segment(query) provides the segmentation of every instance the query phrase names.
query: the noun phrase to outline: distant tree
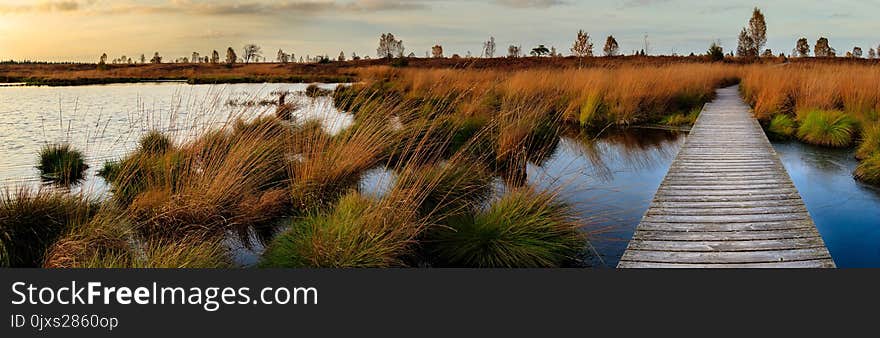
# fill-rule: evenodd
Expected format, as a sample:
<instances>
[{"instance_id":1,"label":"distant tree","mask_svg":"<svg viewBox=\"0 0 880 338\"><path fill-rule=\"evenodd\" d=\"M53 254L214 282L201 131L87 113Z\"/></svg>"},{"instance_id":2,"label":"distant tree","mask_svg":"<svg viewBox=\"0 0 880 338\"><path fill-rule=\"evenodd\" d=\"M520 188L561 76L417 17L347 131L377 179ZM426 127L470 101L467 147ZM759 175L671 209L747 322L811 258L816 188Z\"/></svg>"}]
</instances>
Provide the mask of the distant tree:
<instances>
[{"instance_id":1,"label":"distant tree","mask_svg":"<svg viewBox=\"0 0 880 338\"><path fill-rule=\"evenodd\" d=\"M835 49L830 46L829 41L826 37L820 37L817 41L814 47L814 53L815 57L835 57L836 53Z\"/></svg>"},{"instance_id":2,"label":"distant tree","mask_svg":"<svg viewBox=\"0 0 880 338\"><path fill-rule=\"evenodd\" d=\"M493 58L495 54L496 48L495 38L491 36L490 35L490 39L483 43L483 50L482 55L487 58Z\"/></svg>"},{"instance_id":3,"label":"distant tree","mask_svg":"<svg viewBox=\"0 0 880 338\"><path fill-rule=\"evenodd\" d=\"M346 57L343 51L342 50L337 58L337 61L343 62L341 61L346 61Z\"/></svg>"},{"instance_id":4,"label":"distant tree","mask_svg":"<svg viewBox=\"0 0 880 338\"><path fill-rule=\"evenodd\" d=\"M470 50L466 51L466 53L465 58L469 58L468 59L472 58L472 54Z\"/></svg>"},{"instance_id":5,"label":"distant tree","mask_svg":"<svg viewBox=\"0 0 880 338\"><path fill-rule=\"evenodd\" d=\"M190 59L193 63L197 63L201 61L201 58L199 53L197 52L193 52L191 57Z\"/></svg>"},{"instance_id":6,"label":"distant tree","mask_svg":"<svg viewBox=\"0 0 880 338\"><path fill-rule=\"evenodd\" d=\"M144 54L141 54L139 59L139 63L143 64L146 63L146 59Z\"/></svg>"},{"instance_id":7,"label":"distant tree","mask_svg":"<svg viewBox=\"0 0 880 338\"><path fill-rule=\"evenodd\" d=\"M802 37L797 40L797 41L795 49L795 54L799 57L805 57L809 56L810 52L810 46L806 37Z\"/></svg>"},{"instance_id":8,"label":"distant tree","mask_svg":"<svg viewBox=\"0 0 880 338\"><path fill-rule=\"evenodd\" d=\"M707 52L707 54L713 62L714 61L722 61L724 58L724 53L723 48L720 44L720 41L714 41L710 46Z\"/></svg>"},{"instance_id":9,"label":"distant tree","mask_svg":"<svg viewBox=\"0 0 880 338\"><path fill-rule=\"evenodd\" d=\"M751 35L746 28L743 28L739 35L738 39L738 43L736 53L738 57L757 57L757 50Z\"/></svg>"},{"instance_id":10,"label":"distant tree","mask_svg":"<svg viewBox=\"0 0 880 338\"><path fill-rule=\"evenodd\" d=\"M276 56L276 61L283 64L290 62L291 56L291 54L286 53L281 49L279 49Z\"/></svg>"},{"instance_id":11,"label":"distant tree","mask_svg":"<svg viewBox=\"0 0 880 338\"><path fill-rule=\"evenodd\" d=\"M359 57L355 52L352 52L351 57L352 60L356 61L361 59L360 55Z\"/></svg>"},{"instance_id":12,"label":"distant tree","mask_svg":"<svg viewBox=\"0 0 880 338\"><path fill-rule=\"evenodd\" d=\"M755 7L748 26L748 30L753 46L755 54L765 46L767 41L767 27L764 16L759 8Z\"/></svg>"},{"instance_id":13,"label":"distant tree","mask_svg":"<svg viewBox=\"0 0 880 338\"><path fill-rule=\"evenodd\" d=\"M550 53L550 50L544 45L539 45L539 46L532 49L530 53L533 56L541 57Z\"/></svg>"},{"instance_id":14,"label":"distant tree","mask_svg":"<svg viewBox=\"0 0 880 338\"><path fill-rule=\"evenodd\" d=\"M877 54L875 49L874 48L870 48L868 52L868 59L875 59L877 58Z\"/></svg>"},{"instance_id":15,"label":"distant tree","mask_svg":"<svg viewBox=\"0 0 880 338\"><path fill-rule=\"evenodd\" d=\"M237 55L233 49L231 48L233 47L228 47L226 54L226 64L230 65L234 65L237 61L238 59Z\"/></svg>"},{"instance_id":16,"label":"distant tree","mask_svg":"<svg viewBox=\"0 0 880 338\"><path fill-rule=\"evenodd\" d=\"M210 58L209 62L213 64L216 64L220 62L220 58L219 53L217 50L213 50Z\"/></svg>"},{"instance_id":17,"label":"distant tree","mask_svg":"<svg viewBox=\"0 0 880 338\"><path fill-rule=\"evenodd\" d=\"M100 56L99 60L98 65L105 65L108 57L106 53L104 53Z\"/></svg>"},{"instance_id":18,"label":"distant tree","mask_svg":"<svg viewBox=\"0 0 880 338\"><path fill-rule=\"evenodd\" d=\"M762 52L761 57L772 57L774 56L772 50L770 49L766 49Z\"/></svg>"},{"instance_id":19,"label":"distant tree","mask_svg":"<svg viewBox=\"0 0 880 338\"><path fill-rule=\"evenodd\" d=\"M508 48L508 52L507 57L510 58L516 58L520 57L522 53L521 48L520 46L512 45L511 44Z\"/></svg>"},{"instance_id":20,"label":"distant tree","mask_svg":"<svg viewBox=\"0 0 880 338\"><path fill-rule=\"evenodd\" d=\"M162 62L162 58L159 54L158 52L155 52L153 57L151 58L150 63L157 64L163 63Z\"/></svg>"},{"instance_id":21,"label":"distant tree","mask_svg":"<svg viewBox=\"0 0 880 338\"><path fill-rule=\"evenodd\" d=\"M246 65L252 61L257 61L262 55L262 51L260 47L255 44L246 44L243 48L243 57Z\"/></svg>"},{"instance_id":22,"label":"distant tree","mask_svg":"<svg viewBox=\"0 0 880 338\"><path fill-rule=\"evenodd\" d=\"M388 33L380 35L379 44L377 50L377 56L380 58L386 58L403 57L405 50L402 40L397 40L392 33Z\"/></svg>"},{"instance_id":23,"label":"distant tree","mask_svg":"<svg viewBox=\"0 0 880 338\"><path fill-rule=\"evenodd\" d=\"M434 45L431 50L431 57L436 58L443 58L443 48L442 46L438 44L439 45Z\"/></svg>"},{"instance_id":24,"label":"distant tree","mask_svg":"<svg viewBox=\"0 0 880 338\"><path fill-rule=\"evenodd\" d=\"M590 35L582 30L579 30L576 38L571 49L571 53L575 56L580 57L588 57L593 56L593 44L590 39Z\"/></svg>"},{"instance_id":25,"label":"distant tree","mask_svg":"<svg viewBox=\"0 0 880 338\"><path fill-rule=\"evenodd\" d=\"M619 53L619 47L618 43L614 37L610 35L610 36L607 37L605 45L603 48L603 52L605 56L610 57L617 56Z\"/></svg>"},{"instance_id":26,"label":"distant tree","mask_svg":"<svg viewBox=\"0 0 880 338\"><path fill-rule=\"evenodd\" d=\"M852 53L853 57L858 58L862 58L863 54L863 51L861 47L856 46L855 48L854 46Z\"/></svg>"},{"instance_id":27,"label":"distant tree","mask_svg":"<svg viewBox=\"0 0 880 338\"><path fill-rule=\"evenodd\" d=\"M555 47L556 46L551 46L550 51L550 55L551 57L555 57L559 56Z\"/></svg>"}]
</instances>

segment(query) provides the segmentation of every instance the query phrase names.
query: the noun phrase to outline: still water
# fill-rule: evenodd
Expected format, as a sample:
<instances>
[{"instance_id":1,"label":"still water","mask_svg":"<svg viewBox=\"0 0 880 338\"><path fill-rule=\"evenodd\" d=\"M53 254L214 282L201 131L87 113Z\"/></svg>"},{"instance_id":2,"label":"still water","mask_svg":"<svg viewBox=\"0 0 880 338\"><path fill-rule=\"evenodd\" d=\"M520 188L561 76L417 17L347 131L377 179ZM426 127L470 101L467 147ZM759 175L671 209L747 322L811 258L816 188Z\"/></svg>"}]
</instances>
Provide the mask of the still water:
<instances>
[{"instance_id":1,"label":"still water","mask_svg":"<svg viewBox=\"0 0 880 338\"><path fill-rule=\"evenodd\" d=\"M775 142L773 145L802 197L837 266L842 268L855 267L880 267L880 187L872 186L860 183L852 178L852 173L857 164L853 150L843 149L830 149L807 145L796 142Z\"/></svg>"},{"instance_id":2,"label":"still water","mask_svg":"<svg viewBox=\"0 0 880 338\"><path fill-rule=\"evenodd\" d=\"M298 108L293 115L303 119L313 118L326 119L325 128L332 132L352 122L352 116L336 111L329 97L309 98L304 95L306 84L259 84L191 85L175 83L145 83L137 84L61 87L0 87L0 182L0 188L23 185L36 186L40 183L36 166L38 152L43 144L67 142L86 153L89 170L85 173L86 180L76 188L91 192L103 192L107 187L94 174L105 160L117 159L135 148L141 135L151 130L165 131L180 142L189 139L211 128L217 128L237 118L247 118L274 111L275 107L266 101L277 97L272 93L289 92L287 102L295 103ZM335 84L319 85L326 89L335 88Z\"/></svg>"}]
</instances>

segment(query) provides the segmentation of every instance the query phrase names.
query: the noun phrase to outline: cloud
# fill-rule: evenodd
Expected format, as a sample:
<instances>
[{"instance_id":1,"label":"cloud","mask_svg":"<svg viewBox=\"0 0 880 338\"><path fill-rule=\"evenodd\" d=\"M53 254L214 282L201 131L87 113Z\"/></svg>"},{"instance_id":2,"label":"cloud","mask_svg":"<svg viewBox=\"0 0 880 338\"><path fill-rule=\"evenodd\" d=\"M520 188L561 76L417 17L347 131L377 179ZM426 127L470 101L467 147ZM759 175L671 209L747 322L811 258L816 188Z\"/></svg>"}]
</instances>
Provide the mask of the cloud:
<instances>
[{"instance_id":1,"label":"cloud","mask_svg":"<svg viewBox=\"0 0 880 338\"><path fill-rule=\"evenodd\" d=\"M669 2L672 0L630 0L623 3L623 7L627 8L628 7L642 7L663 3Z\"/></svg>"},{"instance_id":2,"label":"cloud","mask_svg":"<svg viewBox=\"0 0 880 338\"><path fill-rule=\"evenodd\" d=\"M156 6L129 6L115 9L114 12L170 12L200 15L212 15L216 16L231 15L262 15L283 13L300 12L304 13L330 11L363 12L422 9L427 8L425 4L415 1L369 0L347 1L314 0L273 2L253 1L246 1L227 3L208 2L185 0L178 0L169 4Z\"/></svg>"},{"instance_id":3,"label":"cloud","mask_svg":"<svg viewBox=\"0 0 880 338\"><path fill-rule=\"evenodd\" d=\"M557 0L495 0L494 3L503 6L517 8L547 8L555 6L567 4L567 1Z\"/></svg>"},{"instance_id":4,"label":"cloud","mask_svg":"<svg viewBox=\"0 0 880 338\"><path fill-rule=\"evenodd\" d=\"M11 13L40 12L71 12L80 10L83 7L94 2L90 0L86 1L64 0L66 1L43 1L35 4L23 5L0 5L0 14Z\"/></svg>"}]
</instances>

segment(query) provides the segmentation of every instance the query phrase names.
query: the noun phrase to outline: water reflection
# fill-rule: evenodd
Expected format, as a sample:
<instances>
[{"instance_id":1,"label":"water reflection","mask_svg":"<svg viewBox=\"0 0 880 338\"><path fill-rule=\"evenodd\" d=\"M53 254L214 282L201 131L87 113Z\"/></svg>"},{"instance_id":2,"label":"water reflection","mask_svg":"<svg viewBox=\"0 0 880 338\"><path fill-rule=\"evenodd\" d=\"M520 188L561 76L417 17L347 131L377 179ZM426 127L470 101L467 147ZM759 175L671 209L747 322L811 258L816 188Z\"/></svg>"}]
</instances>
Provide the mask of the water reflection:
<instances>
[{"instance_id":1,"label":"water reflection","mask_svg":"<svg viewBox=\"0 0 880 338\"><path fill-rule=\"evenodd\" d=\"M845 149L831 149L812 146L794 142L774 142L773 145L801 195L823 239L838 267L880 267L880 188L860 183L852 178L852 172L857 164L853 150Z\"/></svg>"}]
</instances>

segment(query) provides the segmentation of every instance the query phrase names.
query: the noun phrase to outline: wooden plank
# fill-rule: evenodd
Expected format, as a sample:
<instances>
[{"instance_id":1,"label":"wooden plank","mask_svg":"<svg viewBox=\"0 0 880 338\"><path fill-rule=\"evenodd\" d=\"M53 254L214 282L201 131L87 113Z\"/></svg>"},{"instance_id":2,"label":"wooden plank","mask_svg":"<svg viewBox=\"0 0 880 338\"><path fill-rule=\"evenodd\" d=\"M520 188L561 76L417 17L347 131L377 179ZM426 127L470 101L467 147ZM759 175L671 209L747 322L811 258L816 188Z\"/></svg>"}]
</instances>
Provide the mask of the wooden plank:
<instances>
[{"instance_id":1,"label":"wooden plank","mask_svg":"<svg viewBox=\"0 0 880 338\"><path fill-rule=\"evenodd\" d=\"M751 117L748 106L739 98L736 86L718 90L717 99L705 106L655 195L618 265L622 268L699 268L722 267L732 268L779 267L835 267L834 263L803 202L780 160L755 119Z\"/></svg>"},{"instance_id":2,"label":"wooden plank","mask_svg":"<svg viewBox=\"0 0 880 338\"><path fill-rule=\"evenodd\" d=\"M618 268L634 268L663 269L677 268L686 269L724 268L748 269L751 268L834 268L834 263L826 259L819 259L815 260L793 261L766 263L747 263L725 264L699 264L677 263L634 262L626 261L621 261Z\"/></svg>"}]
</instances>

